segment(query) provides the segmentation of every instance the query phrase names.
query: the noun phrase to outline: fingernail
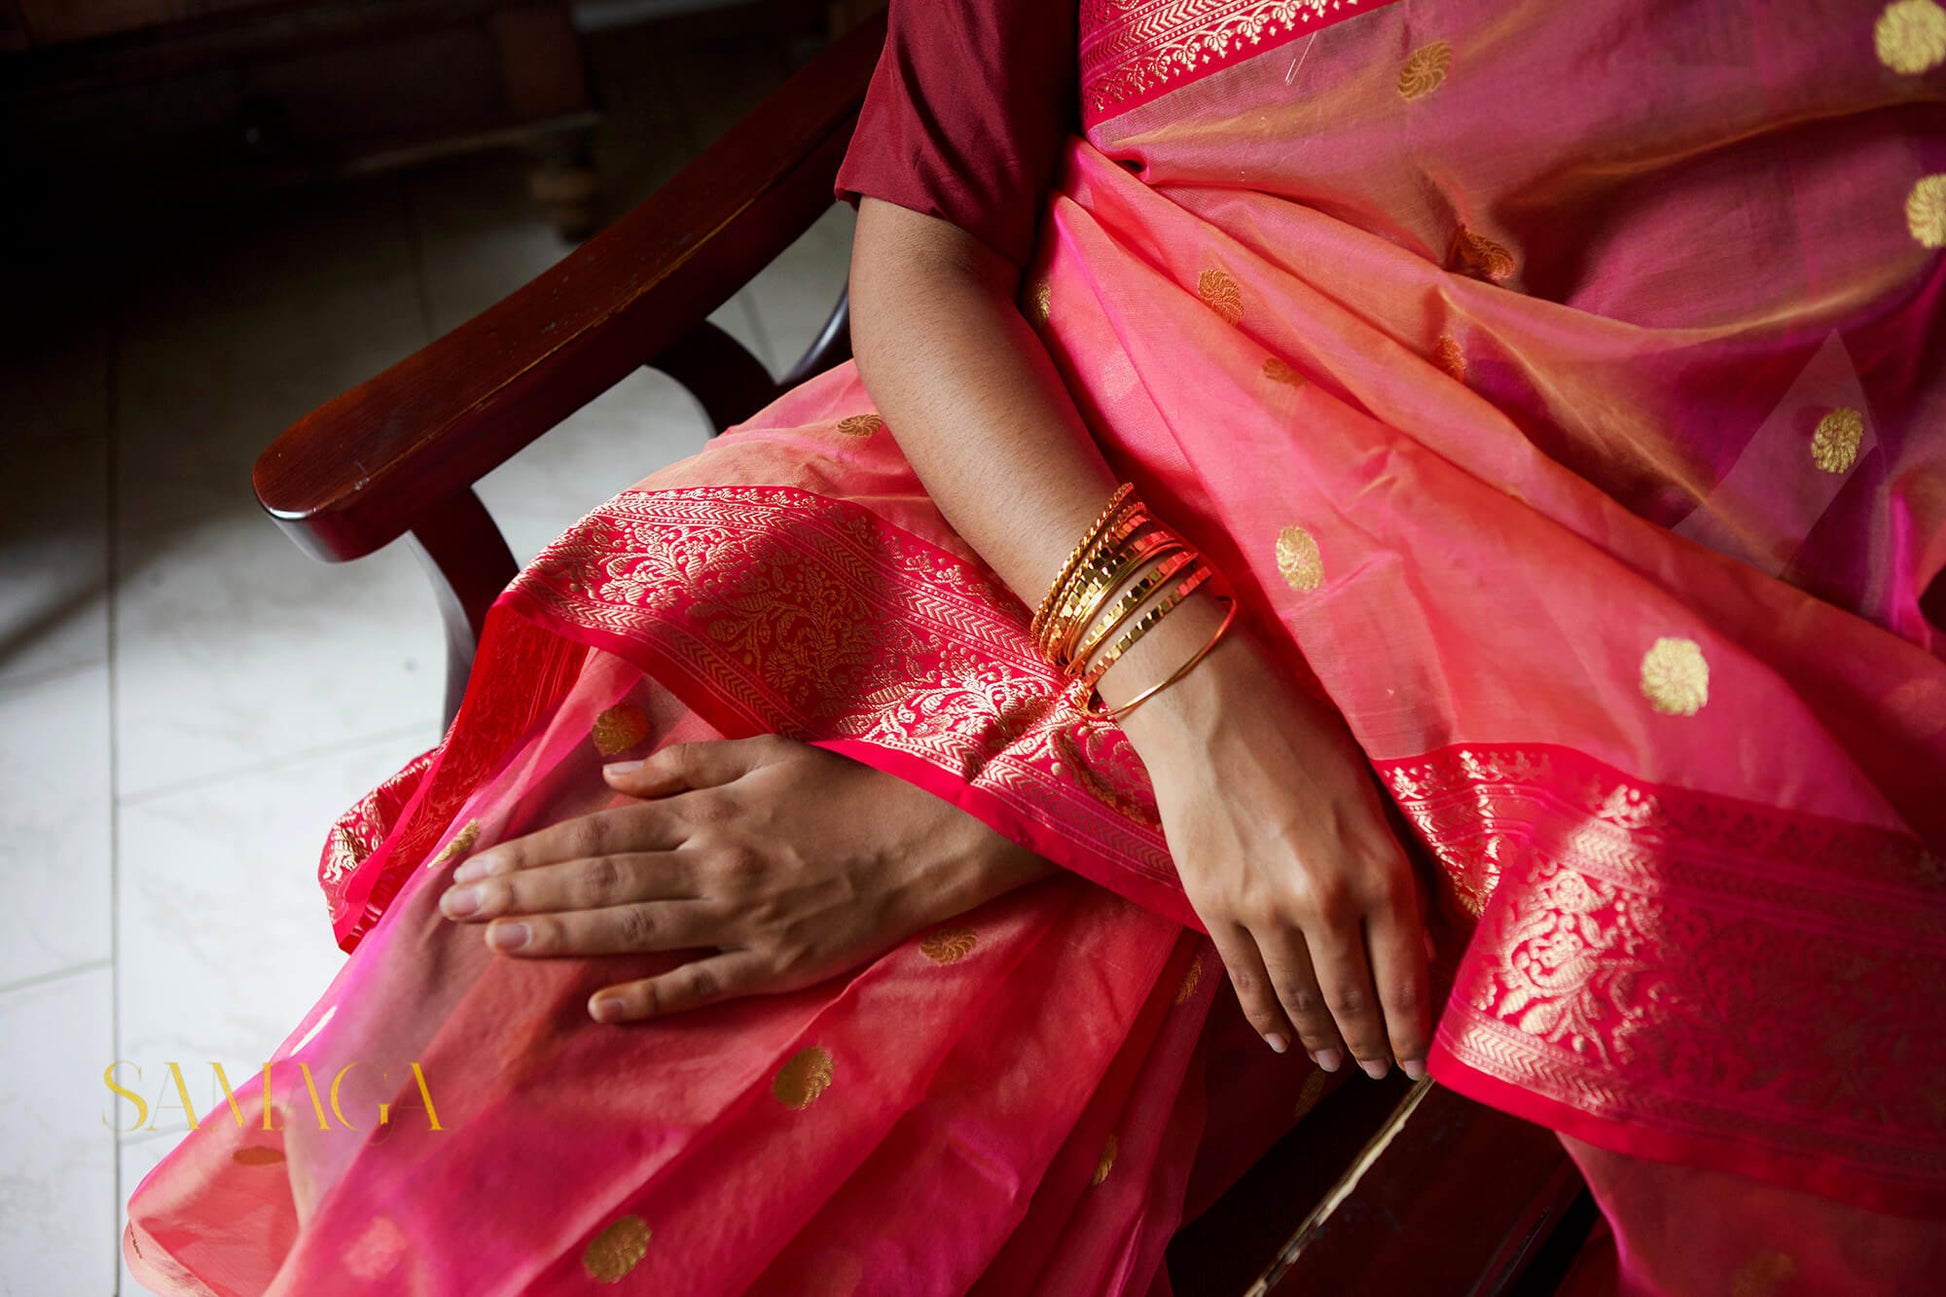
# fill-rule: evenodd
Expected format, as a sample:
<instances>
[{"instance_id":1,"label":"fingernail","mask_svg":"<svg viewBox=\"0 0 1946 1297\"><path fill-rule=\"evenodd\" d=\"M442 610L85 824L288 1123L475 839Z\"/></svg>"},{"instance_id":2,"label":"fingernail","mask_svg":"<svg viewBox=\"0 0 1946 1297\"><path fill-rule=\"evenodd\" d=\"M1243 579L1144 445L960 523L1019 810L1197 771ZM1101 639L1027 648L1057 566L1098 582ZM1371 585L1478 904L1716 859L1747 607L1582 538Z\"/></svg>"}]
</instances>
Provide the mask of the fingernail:
<instances>
[{"instance_id":1,"label":"fingernail","mask_svg":"<svg viewBox=\"0 0 1946 1297\"><path fill-rule=\"evenodd\" d=\"M1377 1060L1361 1060L1360 1066L1368 1076L1375 1080L1383 1079L1389 1071L1389 1066L1385 1062Z\"/></svg>"},{"instance_id":2,"label":"fingernail","mask_svg":"<svg viewBox=\"0 0 1946 1297\"><path fill-rule=\"evenodd\" d=\"M1320 1069L1328 1073L1334 1073L1342 1066L1343 1056L1341 1051L1335 1048L1329 1048L1318 1051L1313 1057Z\"/></svg>"},{"instance_id":3,"label":"fingernail","mask_svg":"<svg viewBox=\"0 0 1946 1297\"><path fill-rule=\"evenodd\" d=\"M1288 1046L1288 1039L1280 1033L1269 1033L1264 1038L1269 1047L1276 1053L1280 1055L1286 1053Z\"/></svg>"},{"instance_id":4,"label":"fingernail","mask_svg":"<svg viewBox=\"0 0 1946 1297\"><path fill-rule=\"evenodd\" d=\"M626 1009L626 1002L620 998L610 996L596 999L591 1007L591 1016L598 1022L610 1021L621 1017Z\"/></svg>"},{"instance_id":5,"label":"fingernail","mask_svg":"<svg viewBox=\"0 0 1946 1297\"><path fill-rule=\"evenodd\" d=\"M603 768L603 775L609 777L616 777L628 775L636 771L645 763L641 760L631 760L607 764Z\"/></svg>"},{"instance_id":6,"label":"fingernail","mask_svg":"<svg viewBox=\"0 0 1946 1297\"><path fill-rule=\"evenodd\" d=\"M1426 1066L1424 1061L1419 1059L1408 1059L1400 1063L1401 1070L1414 1082L1421 1080L1426 1076Z\"/></svg>"},{"instance_id":7,"label":"fingernail","mask_svg":"<svg viewBox=\"0 0 1946 1297\"><path fill-rule=\"evenodd\" d=\"M462 917L473 914L479 910L481 903L480 888L462 886L448 890L440 899L440 907L443 913L449 917Z\"/></svg>"},{"instance_id":8,"label":"fingernail","mask_svg":"<svg viewBox=\"0 0 1946 1297\"><path fill-rule=\"evenodd\" d=\"M476 881L489 875L497 859L490 853L483 853L468 858L457 867L453 875L454 881L462 883Z\"/></svg>"},{"instance_id":9,"label":"fingernail","mask_svg":"<svg viewBox=\"0 0 1946 1297\"><path fill-rule=\"evenodd\" d=\"M529 925L521 922L496 923L488 929L487 939L490 946L499 951L510 951L524 947L530 939Z\"/></svg>"}]
</instances>

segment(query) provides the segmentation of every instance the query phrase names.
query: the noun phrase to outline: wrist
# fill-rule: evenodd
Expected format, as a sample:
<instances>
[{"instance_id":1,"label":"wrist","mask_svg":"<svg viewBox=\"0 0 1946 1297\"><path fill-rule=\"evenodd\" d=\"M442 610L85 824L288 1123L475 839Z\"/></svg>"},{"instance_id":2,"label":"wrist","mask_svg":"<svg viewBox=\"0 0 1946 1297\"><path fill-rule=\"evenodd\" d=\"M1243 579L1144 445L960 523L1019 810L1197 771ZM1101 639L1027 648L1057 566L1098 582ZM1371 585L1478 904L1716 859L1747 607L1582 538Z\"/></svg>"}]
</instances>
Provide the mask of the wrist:
<instances>
[{"instance_id":1,"label":"wrist","mask_svg":"<svg viewBox=\"0 0 1946 1297\"><path fill-rule=\"evenodd\" d=\"M1230 612L1226 599L1205 589L1192 594L1124 654L1100 680L1097 689L1103 707L1120 707L1171 675L1208 645ZM1223 669L1218 663L1238 653L1239 629L1234 627L1208 654L1184 675L1121 718L1120 725L1140 749L1143 735L1161 732L1178 733L1195 718L1207 716L1216 702L1215 682Z\"/></svg>"}]
</instances>

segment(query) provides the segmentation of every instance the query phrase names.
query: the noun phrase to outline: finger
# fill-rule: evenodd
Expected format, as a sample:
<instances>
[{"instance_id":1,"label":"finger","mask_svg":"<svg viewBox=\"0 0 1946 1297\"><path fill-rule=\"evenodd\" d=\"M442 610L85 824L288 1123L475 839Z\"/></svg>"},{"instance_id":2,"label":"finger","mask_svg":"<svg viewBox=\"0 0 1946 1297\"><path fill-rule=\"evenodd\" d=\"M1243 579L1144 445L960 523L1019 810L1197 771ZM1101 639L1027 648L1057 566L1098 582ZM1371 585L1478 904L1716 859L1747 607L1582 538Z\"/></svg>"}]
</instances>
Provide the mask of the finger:
<instances>
[{"instance_id":1,"label":"finger","mask_svg":"<svg viewBox=\"0 0 1946 1297\"><path fill-rule=\"evenodd\" d=\"M500 917L486 927L486 943L497 952L512 955L545 957L640 953L718 946L727 935L727 927L718 909L695 901L648 901L615 906L599 910Z\"/></svg>"},{"instance_id":2,"label":"finger","mask_svg":"<svg viewBox=\"0 0 1946 1297\"><path fill-rule=\"evenodd\" d=\"M605 988L592 995L589 1006L591 1016L598 1022L624 1022L664 1016L751 993L762 985L765 967L760 957L747 950L735 950L691 962L656 977Z\"/></svg>"},{"instance_id":3,"label":"finger","mask_svg":"<svg viewBox=\"0 0 1946 1297\"><path fill-rule=\"evenodd\" d=\"M1380 1002L1374 990L1364 948L1362 926L1355 923L1307 928L1305 934L1323 1000L1350 1052L1366 1073L1375 1079L1384 1077L1390 1069L1391 1053Z\"/></svg>"},{"instance_id":4,"label":"finger","mask_svg":"<svg viewBox=\"0 0 1946 1297\"><path fill-rule=\"evenodd\" d=\"M447 918L478 923L505 914L531 914L600 909L635 901L692 899L701 894L695 880L693 855L675 850L597 856L489 876L473 882L459 882L442 895L438 907Z\"/></svg>"},{"instance_id":5,"label":"finger","mask_svg":"<svg viewBox=\"0 0 1946 1297\"><path fill-rule=\"evenodd\" d=\"M1415 1081L1424 1078L1431 1034L1430 979L1427 962L1427 938L1421 926L1416 897L1411 897L1403 907L1395 906L1377 912L1366 921L1367 948L1392 1053L1407 1076Z\"/></svg>"},{"instance_id":6,"label":"finger","mask_svg":"<svg viewBox=\"0 0 1946 1297\"><path fill-rule=\"evenodd\" d=\"M1342 1064L1346 1053L1335 1023L1324 1002L1303 934L1294 928L1278 928L1257 935L1257 943L1265 961L1266 970L1279 1001L1305 1049L1324 1072L1336 1072Z\"/></svg>"},{"instance_id":7,"label":"finger","mask_svg":"<svg viewBox=\"0 0 1946 1297\"><path fill-rule=\"evenodd\" d=\"M669 807L647 802L581 815L479 852L462 863L454 872L454 882L461 883L577 859L650 851L670 851L685 842L688 832L680 817Z\"/></svg>"},{"instance_id":8,"label":"finger","mask_svg":"<svg viewBox=\"0 0 1946 1297\"><path fill-rule=\"evenodd\" d=\"M1250 1024L1274 1051L1281 1054L1287 1051L1293 1030L1279 1004L1256 943L1249 930L1234 922L1212 921L1208 925L1211 937L1225 966L1246 1018Z\"/></svg>"},{"instance_id":9,"label":"finger","mask_svg":"<svg viewBox=\"0 0 1946 1297\"><path fill-rule=\"evenodd\" d=\"M667 796L678 792L716 787L732 781L777 758L782 741L772 734L745 739L700 741L667 745L639 761L613 763L603 767L603 774L612 787L629 795L643 798Z\"/></svg>"}]
</instances>

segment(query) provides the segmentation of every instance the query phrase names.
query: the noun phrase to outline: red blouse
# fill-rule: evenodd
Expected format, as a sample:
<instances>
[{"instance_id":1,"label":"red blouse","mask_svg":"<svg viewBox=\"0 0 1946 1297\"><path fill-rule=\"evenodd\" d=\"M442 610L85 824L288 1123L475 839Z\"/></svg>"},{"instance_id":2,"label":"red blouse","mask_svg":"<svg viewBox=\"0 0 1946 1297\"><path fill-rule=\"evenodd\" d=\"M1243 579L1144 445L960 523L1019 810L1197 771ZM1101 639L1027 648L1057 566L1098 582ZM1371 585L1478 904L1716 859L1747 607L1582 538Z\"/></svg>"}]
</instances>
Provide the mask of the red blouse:
<instances>
[{"instance_id":1,"label":"red blouse","mask_svg":"<svg viewBox=\"0 0 1946 1297\"><path fill-rule=\"evenodd\" d=\"M950 221L1017 265L1024 265L1033 248L1038 217L1061 145L1068 135L1079 131L1075 3L1058 0L891 0L887 40L834 188L839 199L853 202L866 195Z\"/></svg>"}]
</instances>

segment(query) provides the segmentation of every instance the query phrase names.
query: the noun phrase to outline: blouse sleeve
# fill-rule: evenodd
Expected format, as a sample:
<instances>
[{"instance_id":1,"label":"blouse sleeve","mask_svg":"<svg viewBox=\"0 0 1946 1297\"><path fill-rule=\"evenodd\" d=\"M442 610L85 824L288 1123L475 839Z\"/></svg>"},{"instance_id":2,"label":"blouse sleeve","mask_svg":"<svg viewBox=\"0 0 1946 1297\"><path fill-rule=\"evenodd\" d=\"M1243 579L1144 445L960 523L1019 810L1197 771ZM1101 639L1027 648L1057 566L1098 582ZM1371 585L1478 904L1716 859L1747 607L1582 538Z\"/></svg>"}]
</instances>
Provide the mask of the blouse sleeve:
<instances>
[{"instance_id":1,"label":"blouse sleeve","mask_svg":"<svg viewBox=\"0 0 1946 1297\"><path fill-rule=\"evenodd\" d=\"M1078 7L1072 0L891 0L887 40L868 90L855 133L836 178L836 197L852 202L867 195L950 221L1017 265L1024 265L1032 251L1041 204L1064 139L1078 129L1076 32Z\"/></svg>"}]
</instances>

